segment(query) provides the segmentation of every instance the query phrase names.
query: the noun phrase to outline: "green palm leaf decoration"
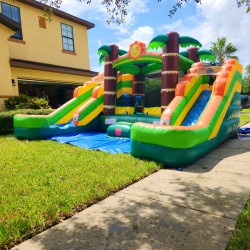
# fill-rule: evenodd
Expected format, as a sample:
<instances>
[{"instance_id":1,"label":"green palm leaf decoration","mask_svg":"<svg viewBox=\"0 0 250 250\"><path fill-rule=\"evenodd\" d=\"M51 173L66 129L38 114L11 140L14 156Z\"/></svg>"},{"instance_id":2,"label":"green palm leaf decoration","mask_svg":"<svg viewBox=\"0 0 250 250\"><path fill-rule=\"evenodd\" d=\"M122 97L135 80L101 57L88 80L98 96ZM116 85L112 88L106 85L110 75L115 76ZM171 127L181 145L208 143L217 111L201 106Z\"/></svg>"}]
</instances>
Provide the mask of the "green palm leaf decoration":
<instances>
[{"instance_id":1,"label":"green palm leaf decoration","mask_svg":"<svg viewBox=\"0 0 250 250\"><path fill-rule=\"evenodd\" d=\"M98 50L98 55L100 55L99 61L100 65L104 60L106 55L107 57L111 51L111 47L108 45L105 45L101 46Z\"/></svg>"},{"instance_id":2,"label":"green palm leaf decoration","mask_svg":"<svg viewBox=\"0 0 250 250\"><path fill-rule=\"evenodd\" d=\"M152 50L156 49L161 48L167 43L169 39L168 35L159 35L157 36L151 40L148 46L148 49L152 49Z\"/></svg>"},{"instance_id":3,"label":"green palm leaf decoration","mask_svg":"<svg viewBox=\"0 0 250 250\"><path fill-rule=\"evenodd\" d=\"M200 60L204 61L208 60L210 61L214 61L215 59L215 57L212 51L204 49L205 50L198 50L197 53L198 57L199 55Z\"/></svg>"},{"instance_id":4,"label":"green palm leaf decoration","mask_svg":"<svg viewBox=\"0 0 250 250\"><path fill-rule=\"evenodd\" d=\"M104 62L105 58L104 54L101 54L99 58L99 64L102 64Z\"/></svg>"},{"instance_id":5,"label":"green palm leaf decoration","mask_svg":"<svg viewBox=\"0 0 250 250\"><path fill-rule=\"evenodd\" d=\"M179 55L181 55L188 58L188 52L187 51L183 51L179 53L181 54Z\"/></svg>"},{"instance_id":6,"label":"green palm leaf decoration","mask_svg":"<svg viewBox=\"0 0 250 250\"><path fill-rule=\"evenodd\" d=\"M104 45L102 46L98 49L98 53L100 56L101 53L105 55L106 56L108 56L111 50L111 47L108 45Z\"/></svg>"},{"instance_id":7,"label":"green palm leaf decoration","mask_svg":"<svg viewBox=\"0 0 250 250\"><path fill-rule=\"evenodd\" d=\"M179 42L180 46L186 48L184 47L195 46L200 47L202 46L200 42L197 40L191 37L187 36L180 36L179 38Z\"/></svg>"},{"instance_id":8,"label":"green palm leaf decoration","mask_svg":"<svg viewBox=\"0 0 250 250\"><path fill-rule=\"evenodd\" d=\"M121 56L127 54L128 52L124 50L120 49L118 51L118 55Z\"/></svg>"}]
</instances>

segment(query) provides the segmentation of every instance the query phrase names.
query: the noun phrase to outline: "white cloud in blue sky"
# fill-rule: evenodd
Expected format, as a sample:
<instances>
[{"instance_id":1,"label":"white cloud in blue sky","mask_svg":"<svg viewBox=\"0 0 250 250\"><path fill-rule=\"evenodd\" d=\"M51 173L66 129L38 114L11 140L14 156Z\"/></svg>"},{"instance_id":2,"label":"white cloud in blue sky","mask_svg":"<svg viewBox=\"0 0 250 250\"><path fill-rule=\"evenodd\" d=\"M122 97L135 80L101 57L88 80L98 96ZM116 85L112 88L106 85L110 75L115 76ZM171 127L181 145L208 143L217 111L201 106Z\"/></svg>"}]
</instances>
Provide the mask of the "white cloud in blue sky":
<instances>
[{"instance_id":1,"label":"white cloud in blue sky","mask_svg":"<svg viewBox=\"0 0 250 250\"><path fill-rule=\"evenodd\" d=\"M197 5L191 1L186 4L171 18L168 17L168 13L171 8L177 1L171 0L164 0L158 3L158 0L132 0L128 8L128 15L125 22L121 25L107 25L106 21L107 17L106 10L99 0L92 0L92 5L88 5L70 0L65 0L61 9L88 21L95 23L96 27L88 31L91 69L95 71L102 71L104 66L99 66L97 51L101 44L117 44L120 48L128 50L129 46L133 41L138 40L148 43L154 36L172 31L176 31L181 35L187 35L195 38L203 44L203 48L209 48L212 41L216 41L217 37L226 37L228 41L233 43L238 49L238 55L241 63L245 66L250 63L249 57L250 57L249 35L250 31L250 15L245 13L245 8L237 8L236 4L236 0L203 0L201 5Z\"/></svg>"}]
</instances>

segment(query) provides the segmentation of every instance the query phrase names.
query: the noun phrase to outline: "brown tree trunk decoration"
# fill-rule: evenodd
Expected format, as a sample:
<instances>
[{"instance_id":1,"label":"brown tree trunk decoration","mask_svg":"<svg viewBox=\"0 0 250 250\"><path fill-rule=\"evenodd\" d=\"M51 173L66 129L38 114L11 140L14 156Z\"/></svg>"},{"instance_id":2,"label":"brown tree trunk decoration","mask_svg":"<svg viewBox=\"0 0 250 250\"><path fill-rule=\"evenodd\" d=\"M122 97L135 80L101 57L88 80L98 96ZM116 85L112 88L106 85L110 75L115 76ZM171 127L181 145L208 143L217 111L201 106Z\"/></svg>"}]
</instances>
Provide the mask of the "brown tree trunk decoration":
<instances>
[{"instance_id":1,"label":"brown tree trunk decoration","mask_svg":"<svg viewBox=\"0 0 250 250\"><path fill-rule=\"evenodd\" d=\"M137 108L137 112L143 112L143 106L145 94L145 76L141 74L137 75L134 75L133 90L133 98L134 104L136 101L136 96L141 96L141 101L142 101L138 107Z\"/></svg>"},{"instance_id":2,"label":"brown tree trunk decoration","mask_svg":"<svg viewBox=\"0 0 250 250\"><path fill-rule=\"evenodd\" d=\"M167 34L169 38L168 42L167 42L166 46L163 47L162 56L162 73L161 78L162 82L161 89L161 111L163 112L168 105L173 99L175 95L175 89L176 85L178 82L178 78L179 56L179 34L176 32L171 32Z\"/></svg>"},{"instance_id":3,"label":"brown tree trunk decoration","mask_svg":"<svg viewBox=\"0 0 250 250\"><path fill-rule=\"evenodd\" d=\"M105 56L104 76L104 107L103 114L106 115L114 115L115 113L116 90L116 78L117 70L112 67L113 63L112 65L113 60L117 58L118 56L118 50L119 50L118 46L114 45L110 45L111 49L109 56Z\"/></svg>"},{"instance_id":4,"label":"brown tree trunk decoration","mask_svg":"<svg viewBox=\"0 0 250 250\"><path fill-rule=\"evenodd\" d=\"M199 49L198 47L192 47L187 50L188 52L188 58L195 62L199 62L200 61L199 57L197 53Z\"/></svg>"},{"instance_id":5,"label":"brown tree trunk decoration","mask_svg":"<svg viewBox=\"0 0 250 250\"><path fill-rule=\"evenodd\" d=\"M145 86L145 76L141 74L137 75L134 75L133 90L133 99L135 102L135 96L142 96L142 101L144 101L145 88L144 84Z\"/></svg>"}]
</instances>

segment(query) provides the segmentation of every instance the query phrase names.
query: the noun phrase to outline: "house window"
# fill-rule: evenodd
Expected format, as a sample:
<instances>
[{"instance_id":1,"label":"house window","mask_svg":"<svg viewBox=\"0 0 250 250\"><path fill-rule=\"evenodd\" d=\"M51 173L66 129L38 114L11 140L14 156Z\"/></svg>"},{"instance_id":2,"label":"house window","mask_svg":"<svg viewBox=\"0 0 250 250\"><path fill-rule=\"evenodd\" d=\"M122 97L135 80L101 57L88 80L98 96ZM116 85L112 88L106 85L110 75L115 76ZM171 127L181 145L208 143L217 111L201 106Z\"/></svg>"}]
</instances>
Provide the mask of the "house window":
<instances>
[{"instance_id":1,"label":"house window","mask_svg":"<svg viewBox=\"0 0 250 250\"><path fill-rule=\"evenodd\" d=\"M1 4L2 10L2 14L21 25L20 8L17 7L3 2ZM17 39L22 40L22 31L21 29L17 31L16 32L13 36L10 37Z\"/></svg>"},{"instance_id":2,"label":"house window","mask_svg":"<svg viewBox=\"0 0 250 250\"><path fill-rule=\"evenodd\" d=\"M73 52L75 51L74 46L73 28L72 26L62 23L61 22L61 26L62 38L63 50L64 50L68 51Z\"/></svg>"}]
</instances>

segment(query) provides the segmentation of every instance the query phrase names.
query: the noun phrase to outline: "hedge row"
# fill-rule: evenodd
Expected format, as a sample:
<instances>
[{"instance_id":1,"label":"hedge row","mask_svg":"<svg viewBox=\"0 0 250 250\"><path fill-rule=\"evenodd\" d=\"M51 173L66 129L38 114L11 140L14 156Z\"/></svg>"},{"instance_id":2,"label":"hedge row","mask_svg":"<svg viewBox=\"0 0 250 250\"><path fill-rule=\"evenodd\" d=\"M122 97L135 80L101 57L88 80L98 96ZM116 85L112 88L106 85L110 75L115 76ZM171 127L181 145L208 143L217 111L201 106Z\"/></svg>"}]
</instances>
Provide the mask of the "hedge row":
<instances>
[{"instance_id":1,"label":"hedge row","mask_svg":"<svg viewBox=\"0 0 250 250\"><path fill-rule=\"evenodd\" d=\"M53 110L54 109L40 109L36 110L28 109L18 109L20 110L15 110L3 112L0 112L0 134L12 133L13 131L13 119L14 115L19 114L39 115L46 115L50 114Z\"/></svg>"}]
</instances>

